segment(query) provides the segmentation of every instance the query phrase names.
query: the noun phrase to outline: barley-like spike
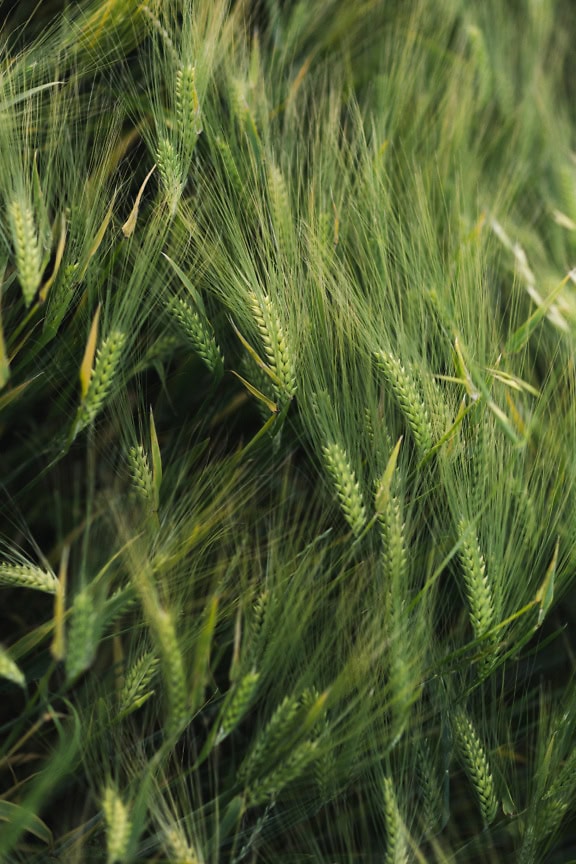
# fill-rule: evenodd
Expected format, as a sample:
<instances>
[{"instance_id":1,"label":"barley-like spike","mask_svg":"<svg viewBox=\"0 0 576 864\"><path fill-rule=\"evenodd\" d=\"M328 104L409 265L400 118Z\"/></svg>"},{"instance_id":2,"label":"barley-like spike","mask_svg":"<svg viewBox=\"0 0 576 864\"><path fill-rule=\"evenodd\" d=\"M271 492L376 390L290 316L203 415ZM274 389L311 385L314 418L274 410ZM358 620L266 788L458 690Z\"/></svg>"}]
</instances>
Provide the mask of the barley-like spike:
<instances>
[{"instance_id":1,"label":"barley-like spike","mask_svg":"<svg viewBox=\"0 0 576 864\"><path fill-rule=\"evenodd\" d=\"M156 155L156 159L170 212L172 216L175 214L183 189L184 183L183 172L180 158L176 149L170 140L164 137L159 140Z\"/></svg>"},{"instance_id":2,"label":"barley-like spike","mask_svg":"<svg viewBox=\"0 0 576 864\"><path fill-rule=\"evenodd\" d=\"M213 333L209 324L203 320L197 312L193 310L183 298L172 298L167 307L182 331L210 371L214 374L222 375L224 367L224 358L217 344Z\"/></svg>"},{"instance_id":3,"label":"barley-like spike","mask_svg":"<svg viewBox=\"0 0 576 864\"><path fill-rule=\"evenodd\" d=\"M414 379L396 357L388 352L377 352L375 356L377 364L384 373L389 383L408 424L418 449L423 456L432 448L433 432L429 415Z\"/></svg>"},{"instance_id":4,"label":"barley-like spike","mask_svg":"<svg viewBox=\"0 0 576 864\"><path fill-rule=\"evenodd\" d=\"M293 248L294 240L292 215L286 182L279 168L270 161L267 166L267 184L269 193L272 216L272 220L278 248L287 253Z\"/></svg>"},{"instance_id":5,"label":"barley-like spike","mask_svg":"<svg viewBox=\"0 0 576 864\"><path fill-rule=\"evenodd\" d=\"M183 658L178 641L176 630L172 616L169 611L159 608L154 611L150 622L161 658L163 675L168 697L169 713L167 732L168 737L181 731L188 719L187 692L186 677Z\"/></svg>"},{"instance_id":6,"label":"barley-like spike","mask_svg":"<svg viewBox=\"0 0 576 864\"><path fill-rule=\"evenodd\" d=\"M493 594L486 570L486 564L480 548L474 527L467 520L461 519L458 524L458 531L461 541L459 553L469 606L469 612L474 634L477 639L485 635L495 625L495 618ZM487 671L491 666L494 658L490 657L486 659Z\"/></svg>"},{"instance_id":7,"label":"barley-like spike","mask_svg":"<svg viewBox=\"0 0 576 864\"><path fill-rule=\"evenodd\" d=\"M86 395L79 409L74 430L75 435L93 422L101 410L111 389L113 381L119 367L123 350L126 343L126 334L119 330L115 330L104 340L98 351Z\"/></svg>"},{"instance_id":8,"label":"barley-like spike","mask_svg":"<svg viewBox=\"0 0 576 864\"><path fill-rule=\"evenodd\" d=\"M227 179L240 198L244 197L244 185L230 147L228 143L219 136L215 137L215 143L223 163L225 170L225 175Z\"/></svg>"},{"instance_id":9,"label":"barley-like spike","mask_svg":"<svg viewBox=\"0 0 576 864\"><path fill-rule=\"evenodd\" d=\"M382 556L384 583L389 588L405 582L407 574L407 558L404 534L404 525L400 501L397 497L390 496L378 516L380 525L383 549Z\"/></svg>"},{"instance_id":10,"label":"barley-like spike","mask_svg":"<svg viewBox=\"0 0 576 864\"><path fill-rule=\"evenodd\" d=\"M576 747L571 752L558 772L549 789L545 794L541 802L539 819L548 832L552 833L557 830L561 822L573 804L576 787Z\"/></svg>"},{"instance_id":11,"label":"barley-like spike","mask_svg":"<svg viewBox=\"0 0 576 864\"><path fill-rule=\"evenodd\" d=\"M232 689L224 707L216 740L216 744L221 743L237 726L245 715L252 703L258 686L260 675L258 672L252 671L244 675Z\"/></svg>"},{"instance_id":12,"label":"barley-like spike","mask_svg":"<svg viewBox=\"0 0 576 864\"><path fill-rule=\"evenodd\" d=\"M9 203L8 208L18 276L26 308L29 307L40 285L42 277L42 253L35 224L33 211L30 206L15 198Z\"/></svg>"},{"instance_id":13,"label":"barley-like spike","mask_svg":"<svg viewBox=\"0 0 576 864\"><path fill-rule=\"evenodd\" d=\"M147 454L142 446L138 445L130 448L128 454L133 484L138 494L146 503L151 504L154 499L154 487L152 473L149 464Z\"/></svg>"},{"instance_id":14,"label":"barley-like spike","mask_svg":"<svg viewBox=\"0 0 576 864\"><path fill-rule=\"evenodd\" d=\"M196 85L196 71L193 65L184 65L177 71L176 80L176 109L178 125L182 147L182 154L185 162L189 162L198 136L201 132L200 117L200 109Z\"/></svg>"},{"instance_id":15,"label":"barley-like spike","mask_svg":"<svg viewBox=\"0 0 576 864\"><path fill-rule=\"evenodd\" d=\"M77 263L73 263L65 266L59 273L55 283L52 287L49 293L45 319L44 324L44 330L54 334L56 333L67 312L74 295L75 283L77 273L79 268Z\"/></svg>"},{"instance_id":16,"label":"barley-like spike","mask_svg":"<svg viewBox=\"0 0 576 864\"><path fill-rule=\"evenodd\" d=\"M108 785L104 790L101 803L106 825L107 856L107 864L121 864L124 860L127 853L131 830L131 824L128 808L112 785Z\"/></svg>"},{"instance_id":17,"label":"barley-like spike","mask_svg":"<svg viewBox=\"0 0 576 864\"><path fill-rule=\"evenodd\" d=\"M478 800L482 817L487 826L493 821L497 812L498 804L495 792L493 777L487 755L478 735L472 723L463 712L459 711L454 718L454 728L459 748L467 775L476 793Z\"/></svg>"},{"instance_id":18,"label":"barley-like spike","mask_svg":"<svg viewBox=\"0 0 576 864\"><path fill-rule=\"evenodd\" d=\"M92 595L86 589L76 595L72 606L68 637L68 645L66 657L66 676L69 683L74 681L90 666L94 659L99 639L99 622Z\"/></svg>"},{"instance_id":19,"label":"barley-like spike","mask_svg":"<svg viewBox=\"0 0 576 864\"><path fill-rule=\"evenodd\" d=\"M384 813L387 837L387 846L385 859L385 864L408 864L408 851L404 824L398 806L394 789L394 785L390 777L385 777L383 783Z\"/></svg>"},{"instance_id":20,"label":"barley-like spike","mask_svg":"<svg viewBox=\"0 0 576 864\"><path fill-rule=\"evenodd\" d=\"M442 785L438 774L437 761L431 752L431 748L428 740L424 738L418 749L418 776L420 795L422 806L422 823L426 832L434 832L438 829L441 822L443 805L442 800Z\"/></svg>"},{"instance_id":21,"label":"barley-like spike","mask_svg":"<svg viewBox=\"0 0 576 864\"><path fill-rule=\"evenodd\" d=\"M170 857L169 859L172 864L202 864L203 860L195 849L189 844L183 831L178 827L172 827L164 831L165 842L168 848Z\"/></svg>"},{"instance_id":22,"label":"barley-like spike","mask_svg":"<svg viewBox=\"0 0 576 864\"><path fill-rule=\"evenodd\" d=\"M268 800L275 797L290 783L301 777L304 772L315 757L317 752L317 741L305 741L288 755L286 759L273 771L248 789L248 797L250 804L254 806L263 804Z\"/></svg>"},{"instance_id":23,"label":"barley-like spike","mask_svg":"<svg viewBox=\"0 0 576 864\"><path fill-rule=\"evenodd\" d=\"M354 534L359 537L364 527L366 522L366 511L360 486L353 469L350 464L345 449L338 444L333 442L323 448L323 452L326 466L334 484L343 513Z\"/></svg>"},{"instance_id":24,"label":"barley-like spike","mask_svg":"<svg viewBox=\"0 0 576 864\"><path fill-rule=\"evenodd\" d=\"M302 702L298 697L286 696L282 702L277 708L258 738L255 745L241 766L239 772L239 778L244 782L251 780L268 765L273 761L277 761L279 757L291 743L291 737L294 733L298 724L302 719Z\"/></svg>"},{"instance_id":25,"label":"barley-like spike","mask_svg":"<svg viewBox=\"0 0 576 864\"><path fill-rule=\"evenodd\" d=\"M23 688L26 686L26 681L25 676L6 650L0 645L0 677L9 680Z\"/></svg>"},{"instance_id":26,"label":"barley-like spike","mask_svg":"<svg viewBox=\"0 0 576 864\"><path fill-rule=\"evenodd\" d=\"M282 326L272 299L265 293L260 300L252 290L249 296L251 309L263 344L268 364L278 379L277 391L279 399L291 400L296 392L296 380L291 352Z\"/></svg>"},{"instance_id":27,"label":"barley-like spike","mask_svg":"<svg viewBox=\"0 0 576 864\"><path fill-rule=\"evenodd\" d=\"M52 594L56 593L58 581L55 575L36 566L31 564L12 564L4 562L0 562L0 586L15 587L24 587Z\"/></svg>"},{"instance_id":28,"label":"barley-like spike","mask_svg":"<svg viewBox=\"0 0 576 864\"><path fill-rule=\"evenodd\" d=\"M153 695L154 691L149 689L152 681L157 671L159 660L152 652L146 652L129 668L120 694L118 711L120 716L124 717L136 710L149 698Z\"/></svg>"}]
</instances>

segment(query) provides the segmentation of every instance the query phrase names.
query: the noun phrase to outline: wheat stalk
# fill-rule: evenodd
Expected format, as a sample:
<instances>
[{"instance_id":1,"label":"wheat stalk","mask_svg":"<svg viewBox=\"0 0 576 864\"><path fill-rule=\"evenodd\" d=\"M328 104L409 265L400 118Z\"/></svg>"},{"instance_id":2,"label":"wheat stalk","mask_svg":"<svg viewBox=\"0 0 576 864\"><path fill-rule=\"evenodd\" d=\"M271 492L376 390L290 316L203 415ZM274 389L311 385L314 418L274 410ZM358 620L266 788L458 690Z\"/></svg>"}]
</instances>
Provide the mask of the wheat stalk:
<instances>
[{"instance_id":1,"label":"wheat stalk","mask_svg":"<svg viewBox=\"0 0 576 864\"><path fill-rule=\"evenodd\" d=\"M40 285L42 277L42 253L35 224L33 211L30 206L15 198L9 203L8 208L18 276L25 304L29 307Z\"/></svg>"},{"instance_id":2,"label":"wheat stalk","mask_svg":"<svg viewBox=\"0 0 576 864\"><path fill-rule=\"evenodd\" d=\"M472 723L463 712L459 710L454 717L454 728L457 741L467 775L476 793L484 822L488 825L494 820L498 807L493 777L487 755L478 735Z\"/></svg>"},{"instance_id":3,"label":"wheat stalk","mask_svg":"<svg viewBox=\"0 0 576 864\"><path fill-rule=\"evenodd\" d=\"M397 358L391 352L376 352L375 357L377 364L384 374L389 383L407 422L419 451L423 456L432 448L433 432L429 415L418 388L413 378Z\"/></svg>"},{"instance_id":4,"label":"wheat stalk","mask_svg":"<svg viewBox=\"0 0 576 864\"><path fill-rule=\"evenodd\" d=\"M366 523L366 511L360 486L353 469L349 461L345 449L338 444L333 442L323 447L323 453L326 467L333 481L340 504L345 518L356 536L360 535Z\"/></svg>"},{"instance_id":5,"label":"wheat stalk","mask_svg":"<svg viewBox=\"0 0 576 864\"><path fill-rule=\"evenodd\" d=\"M124 861L127 854L132 827L128 808L112 785L108 785L103 791L101 801L106 827L107 853L107 864L116 864Z\"/></svg>"}]
</instances>

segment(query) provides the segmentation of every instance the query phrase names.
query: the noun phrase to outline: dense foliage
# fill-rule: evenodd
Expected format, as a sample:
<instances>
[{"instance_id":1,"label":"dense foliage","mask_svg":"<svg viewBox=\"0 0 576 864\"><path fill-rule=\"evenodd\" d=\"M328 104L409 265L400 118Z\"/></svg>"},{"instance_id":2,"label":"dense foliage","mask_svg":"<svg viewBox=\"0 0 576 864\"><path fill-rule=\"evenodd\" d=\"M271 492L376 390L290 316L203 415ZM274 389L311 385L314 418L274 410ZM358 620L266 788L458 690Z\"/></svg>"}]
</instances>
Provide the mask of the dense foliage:
<instances>
[{"instance_id":1,"label":"dense foliage","mask_svg":"<svg viewBox=\"0 0 576 864\"><path fill-rule=\"evenodd\" d=\"M10 862L377 862L566 864L576 853L570 845L576 798L575 576L576 572L576 128L573 58L576 24L570 0L350 0L239 2L220 0L93 0L88 3L15 7L0 36L0 724L0 860Z\"/></svg>"}]
</instances>

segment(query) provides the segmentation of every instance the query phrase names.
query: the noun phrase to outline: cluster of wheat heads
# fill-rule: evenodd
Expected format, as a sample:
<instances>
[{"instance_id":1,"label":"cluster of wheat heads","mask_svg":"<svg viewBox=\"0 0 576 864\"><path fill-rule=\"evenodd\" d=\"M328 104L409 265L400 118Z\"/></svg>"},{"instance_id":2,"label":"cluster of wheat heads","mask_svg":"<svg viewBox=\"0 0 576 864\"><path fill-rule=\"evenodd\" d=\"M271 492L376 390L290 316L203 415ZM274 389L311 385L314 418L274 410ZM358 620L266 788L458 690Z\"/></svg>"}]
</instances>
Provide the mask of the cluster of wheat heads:
<instances>
[{"instance_id":1,"label":"cluster of wheat heads","mask_svg":"<svg viewBox=\"0 0 576 864\"><path fill-rule=\"evenodd\" d=\"M0 662L0 858L9 862L391 862L567 862L576 797L576 725L573 649L576 500L576 173L570 48L576 35L569 0L532 0L510 5L491 0L290 3L211 0L93 0L77 9L55 1L29 18L19 9L0 35Z\"/></svg>"}]
</instances>

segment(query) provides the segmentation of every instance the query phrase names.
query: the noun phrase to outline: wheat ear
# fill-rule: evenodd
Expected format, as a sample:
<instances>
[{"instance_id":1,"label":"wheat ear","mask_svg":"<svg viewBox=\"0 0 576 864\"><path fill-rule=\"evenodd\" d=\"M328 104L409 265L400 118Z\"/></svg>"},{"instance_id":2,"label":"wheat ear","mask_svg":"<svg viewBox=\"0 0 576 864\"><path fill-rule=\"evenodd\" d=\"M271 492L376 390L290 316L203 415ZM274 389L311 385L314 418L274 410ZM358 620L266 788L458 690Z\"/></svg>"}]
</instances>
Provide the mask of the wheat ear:
<instances>
[{"instance_id":1,"label":"wheat ear","mask_svg":"<svg viewBox=\"0 0 576 864\"><path fill-rule=\"evenodd\" d=\"M326 467L332 479L345 518L355 535L360 536L366 522L366 511L360 486L353 469L349 461L345 449L338 444L333 442L322 448Z\"/></svg>"},{"instance_id":2,"label":"wheat ear","mask_svg":"<svg viewBox=\"0 0 576 864\"><path fill-rule=\"evenodd\" d=\"M175 215L178 203L182 194L184 184L183 179L183 172L180 157L176 149L172 143L168 138L163 137L159 140L156 153L156 158L166 198L171 216Z\"/></svg>"},{"instance_id":3,"label":"wheat ear","mask_svg":"<svg viewBox=\"0 0 576 864\"><path fill-rule=\"evenodd\" d=\"M302 703L298 697L287 696L277 708L258 738L255 745L240 768L238 777L243 781L249 781L256 776L268 764L273 760L277 760L278 756L289 744L298 723L302 718Z\"/></svg>"},{"instance_id":4,"label":"wheat ear","mask_svg":"<svg viewBox=\"0 0 576 864\"><path fill-rule=\"evenodd\" d=\"M200 121L200 108L196 84L196 71L194 66L187 64L178 69L176 77L176 108L178 127L182 144L182 151L185 160L190 160L198 135L202 132Z\"/></svg>"},{"instance_id":5,"label":"wheat ear","mask_svg":"<svg viewBox=\"0 0 576 864\"><path fill-rule=\"evenodd\" d=\"M68 634L66 660L65 660L67 681L72 682L90 666L93 661L98 643L99 631L98 616L94 606L93 596L86 589L77 594L74 599L71 611L71 617Z\"/></svg>"},{"instance_id":6,"label":"wheat ear","mask_svg":"<svg viewBox=\"0 0 576 864\"><path fill-rule=\"evenodd\" d=\"M278 767L248 789L247 793L250 804L254 806L263 804L270 799L274 799L286 786L301 777L317 754L317 741L305 741L292 751Z\"/></svg>"},{"instance_id":7,"label":"wheat ear","mask_svg":"<svg viewBox=\"0 0 576 864\"><path fill-rule=\"evenodd\" d=\"M470 618L475 637L480 640L494 625L495 621L494 602L492 588L486 570L486 564L479 545L476 533L472 524L466 520L461 519L458 524L458 531L461 541L459 552L469 607ZM487 672L492 667L494 657L488 657L484 662Z\"/></svg>"},{"instance_id":8,"label":"wheat ear","mask_svg":"<svg viewBox=\"0 0 576 864\"><path fill-rule=\"evenodd\" d=\"M384 815L386 827L387 841L385 864L408 864L408 853L404 823L400 814L395 794L393 780L389 777L385 777L383 783Z\"/></svg>"},{"instance_id":9,"label":"wheat ear","mask_svg":"<svg viewBox=\"0 0 576 864\"><path fill-rule=\"evenodd\" d=\"M56 593L58 581L54 574L32 564L12 564L4 562L0 562L0 586L15 587L24 587L52 594Z\"/></svg>"},{"instance_id":10,"label":"wheat ear","mask_svg":"<svg viewBox=\"0 0 576 864\"><path fill-rule=\"evenodd\" d=\"M458 711L454 718L454 728L458 745L467 775L476 793L484 822L488 825L494 820L498 807L493 777L486 752L472 723L466 716L463 711Z\"/></svg>"},{"instance_id":11,"label":"wheat ear","mask_svg":"<svg viewBox=\"0 0 576 864\"><path fill-rule=\"evenodd\" d=\"M6 650L0 645L0 678L8 680L23 688L26 686L26 681L25 676Z\"/></svg>"},{"instance_id":12,"label":"wheat ear","mask_svg":"<svg viewBox=\"0 0 576 864\"><path fill-rule=\"evenodd\" d=\"M294 369L293 357L289 344L272 299L266 293L259 298L252 290L249 295L250 306L263 344L268 364L274 374L279 401L283 399L288 401L292 399L296 391L296 379Z\"/></svg>"},{"instance_id":13,"label":"wheat ear","mask_svg":"<svg viewBox=\"0 0 576 864\"><path fill-rule=\"evenodd\" d=\"M164 833L165 842L169 850L170 856L169 861L173 864L203 864L203 860L192 846L188 842L183 831L179 828L174 827L165 830Z\"/></svg>"},{"instance_id":14,"label":"wheat ear","mask_svg":"<svg viewBox=\"0 0 576 864\"><path fill-rule=\"evenodd\" d=\"M432 426L428 412L415 381L398 359L391 352L376 352L375 357L377 365L383 372L390 386L405 417L419 451L423 456L432 448L433 435Z\"/></svg>"},{"instance_id":15,"label":"wheat ear","mask_svg":"<svg viewBox=\"0 0 576 864\"><path fill-rule=\"evenodd\" d=\"M154 483L151 469L149 463L147 454L142 446L138 445L130 448L128 454L133 485L140 498L150 506L153 506L154 498Z\"/></svg>"},{"instance_id":16,"label":"wheat ear","mask_svg":"<svg viewBox=\"0 0 576 864\"><path fill-rule=\"evenodd\" d=\"M182 298L173 298L169 301L168 308L180 329L190 342L197 353L211 372L220 376L224 369L224 358L216 341L210 325L202 319L198 313L192 309L188 303Z\"/></svg>"},{"instance_id":17,"label":"wheat ear","mask_svg":"<svg viewBox=\"0 0 576 864\"><path fill-rule=\"evenodd\" d=\"M132 828L128 809L118 793L112 786L108 785L103 792L101 801L106 827L107 853L107 864L116 864L124 861L128 850L128 845Z\"/></svg>"},{"instance_id":18,"label":"wheat ear","mask_svg":"<svg viewBox=\"0 0 576 864\"><path fill-rule=\"evenodd\" d=\"M127 340L126 334L119 330L114 330L102 343L98 351L86 394L79 408L74 429L74 435L78 434L81 430L92 423L101 410L110 391L121 361L122 354Z\"/></svg>"},{"instance_id":19,"label":"wheat ear","mask_svg":"<svg viewBox=\"0 0 576 864\"><path fill-rule=\"evenodd\" d=\"M168 737L179 734L188 719L188 703L186 677L183 658L178 641L176 630L171 613L161 608L155 608L151 614L150 625L157 642L162 664L163 675L168 695L169 715L167 726L167 733Z\"/></svg>"},{"instance_id":20,"label":"wheat ear","mask_svg":"<svg viewBox=\"0 0 576 864\"><path fill-rule=\"evenodd\" d=\"M259 672L251 671L243 676L232 689L223 708L215 744L219 744L236 728L250 707L256 694L260 676Z\"/></svg>"},{"instance_id":21,"label":"wheat ear","mask_svg":"<svg viewBox=\"0 0 576 864\"><path fill-rule=\"evenodd\" d=\"M135 711L143 705L155 692L149 687L157 672L159 660L152 652L146 652L131 666L126 675L119 697L118 713L120 717L124 717Z\"/></svg>"},{"instance_id":22,"label":"wheat ear","mask_svg":"<svg viewBox=\"0 0 576 864\"><path fill-rule=\"evenodd\" d=\"M33 211L30 206L15 198L8 204L8 210L16 261L18 276L25 305L29 307L40 285L42 277L42 253L35 224Z\"/></svg>"}]
</instances>

